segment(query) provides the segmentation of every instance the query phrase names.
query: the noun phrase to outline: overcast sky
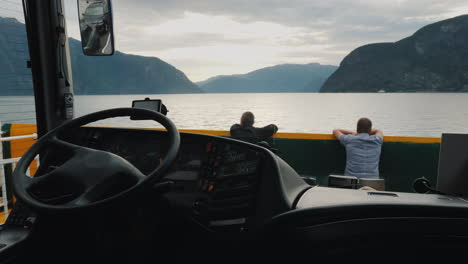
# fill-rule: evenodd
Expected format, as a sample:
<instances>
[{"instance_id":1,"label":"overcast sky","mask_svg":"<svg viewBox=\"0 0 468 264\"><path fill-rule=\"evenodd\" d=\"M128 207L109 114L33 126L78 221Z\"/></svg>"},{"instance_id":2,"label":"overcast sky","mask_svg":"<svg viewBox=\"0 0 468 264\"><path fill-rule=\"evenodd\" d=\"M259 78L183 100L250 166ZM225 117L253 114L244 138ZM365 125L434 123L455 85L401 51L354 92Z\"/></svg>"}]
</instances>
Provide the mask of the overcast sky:
<instances>
[{"instance_id":1,"label":"overcast sky","mask_svg":"<svg viewBox=\"0 0 468 264\"><path fill-rule=\"evenodd\" d=\"M244 73L260 68L285 63L316 63L338 65L349 52L361 45L370 43L395 41L410 35L423 26L444 19L468 13L468 2L464 0L447 0L443 1L421 0L320 0L240 0L232 1L209 0L114 0L113 4L115 41L117 50L127 53L157 57L173 65L184 72L193 81L199 81L218 75ZM64 0L66 4L66 11L69 35L80 40L77 19L77 0Z\"/></svg>"}]
</instances>

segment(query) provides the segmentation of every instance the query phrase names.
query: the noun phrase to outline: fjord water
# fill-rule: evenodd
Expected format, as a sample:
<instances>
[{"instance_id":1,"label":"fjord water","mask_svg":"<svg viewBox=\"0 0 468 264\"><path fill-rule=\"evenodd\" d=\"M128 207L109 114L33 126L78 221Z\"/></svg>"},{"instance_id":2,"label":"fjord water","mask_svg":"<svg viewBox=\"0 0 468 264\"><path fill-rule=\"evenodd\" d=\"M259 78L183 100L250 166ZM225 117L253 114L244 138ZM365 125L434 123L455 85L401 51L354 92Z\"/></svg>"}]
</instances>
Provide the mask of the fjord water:
<instances>
[{"instance_id":1,"label":"fjord water","mask_svg":"<svg viewBox=\"0 0 468 264\"><path fill-rule=\"evenodd\" d=\"M96 111L118 107L130 107L132 100L148 98L157 99L162 99L169 109L168 117L181 129L228 130L232 124L238 122L241 115L244 111L252 111L256 117L256 125L261 126L273 123L277 124L281 132L330 133L332 129L337 128L354 129L357 119L365 116L370 118L374 123L374 127L384 130L385 135L402 136L419 136L440 137L441 133L468 133L468 93L401 93L355 94L289 93L259 93L255 94L172 94L150 95L107 95L75 96L75 115L79 116ZM25 120L35 116L30 111L34 109L32 103L32 97L0 97L0 113L9 113L0 115L2 122L9 121L13 123L31 123L35 120ZM96 124L118 127L155 127L155 123L151 121L132 121L127 118L114 118Z\"/></svg>"}]
</instances>

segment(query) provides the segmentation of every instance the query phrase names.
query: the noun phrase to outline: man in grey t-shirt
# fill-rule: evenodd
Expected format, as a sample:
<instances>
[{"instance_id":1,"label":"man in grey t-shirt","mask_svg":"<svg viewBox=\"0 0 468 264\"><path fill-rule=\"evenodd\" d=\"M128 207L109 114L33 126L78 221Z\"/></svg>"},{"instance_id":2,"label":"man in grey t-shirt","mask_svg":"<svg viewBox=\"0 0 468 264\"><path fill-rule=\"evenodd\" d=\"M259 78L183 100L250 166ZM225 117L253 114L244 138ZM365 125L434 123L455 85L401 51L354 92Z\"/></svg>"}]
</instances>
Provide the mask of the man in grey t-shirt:
<instances>
[{"instance_id":1,"label":"man in grey t-shirt","mask_svg":"<svg viewBox=\"0 0 468 264\"><path fill-rule=\"evenodd\" d=\"M379 178L379 163L381 151L381 147L383 142L383 135L382 131L376 129L372 129L372 122L367 118L360 118L357 124L357 132L340 129L333 130L334 135L346 149L346 166L344 174L346 176L354 176L362 178Z\"/></svg>"}]
</instances>

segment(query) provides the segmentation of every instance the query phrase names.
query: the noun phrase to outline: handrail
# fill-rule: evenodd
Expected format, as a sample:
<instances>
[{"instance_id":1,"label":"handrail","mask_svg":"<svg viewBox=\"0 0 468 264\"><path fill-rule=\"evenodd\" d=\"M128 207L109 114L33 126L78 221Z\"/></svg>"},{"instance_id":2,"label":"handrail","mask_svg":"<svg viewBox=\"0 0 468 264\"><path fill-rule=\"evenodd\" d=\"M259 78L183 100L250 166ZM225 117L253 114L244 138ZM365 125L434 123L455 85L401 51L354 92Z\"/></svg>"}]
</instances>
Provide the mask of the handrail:
<instances>
[{"instance_id":1,"label":"handrail","mask_svg":"<svg viewBox=\"0 0 468 264\"><path fill-rule=\"evenodd\" d=\"M0 150L1 159L0 160L1 187L2 189L2 199L5 219L7 219L9 211L8 210L8 202L6 182L5 174L6 174L4 165L11 164L13 164L13 169L16 164L21 158L22 157L17 157L13 158L3 159L3 151ZM0 142L4 142L22 139L27 139L31 138L36 140L38 136L37 133L33 133L33 134L17 136L5 137L1 137L1 133L0 136ZM39 166L39 156L37 156L33 159L37 161L37 166ZM30 170L28 167L27 171L27 175L30 175ZM3 147L0 143L0 147L2 148ZM1 128L1 124L0 122L0 126Z\"/></svg>"},{"instance_id":2,"label":"handrail","mask_svg":"<svg viewBox=\"0 0 468 264\"><path fill-rule=\"evenodd\" d=\"M0 137L0 142L16 140L21 139L29 139L27 138L37 139L37 135L38 134L34 133L30 135L15 136L9 137Z\"/></svg>"},{"instance_id":3,"label":"handrail","mask_svg":"<svg viewBox=\"0 0 468 264\"><path fill-rule=\"evenodd\" d=\"M16 163L17 162L22 158L20 157L16 158L4 159L0 159L0 165L4 165L12 163Z\"/></svg>"}]
</instances>

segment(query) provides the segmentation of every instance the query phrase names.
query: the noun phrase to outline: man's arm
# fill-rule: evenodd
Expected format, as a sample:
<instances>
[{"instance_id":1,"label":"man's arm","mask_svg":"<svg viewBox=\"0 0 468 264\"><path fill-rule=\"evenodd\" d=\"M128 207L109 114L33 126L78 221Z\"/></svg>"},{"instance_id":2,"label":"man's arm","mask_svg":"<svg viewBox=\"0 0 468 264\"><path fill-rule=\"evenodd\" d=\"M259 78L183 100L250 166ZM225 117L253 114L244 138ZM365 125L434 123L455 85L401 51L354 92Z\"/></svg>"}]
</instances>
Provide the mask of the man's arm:
<instances>
[{"instance_id":1,"label":"man's arm","mask_svg":"<svg viewBox=\"0 0 468 264\"><path fill-rule=\"evenodd\" d=\"M256 133L258 137L262 140L265 140L272 136L278 131L278 127L276 125L272 124L269 125L262 128L255 128Z\"/></svg>"},{"instance_id":2,"label":"man's arm","mask_svg":"<svg viewBox=\"0 0 468 264\"><path fill-rule=\"evenodd\" d=\"M343 135L347 135L349 134L353 135L356 135L356 132L351 131L342 129L335 129L334 131L333 129L333 134L337 140L338 139Z\"/></svg>"},{"instance_id":3,"label":"man's arm","mask_svg":"<svg viewBox=\"0 0 468 264\"><path fill-rule=\"evenodd\" d=\"M373 129L370 134L371 135L378 135L382 137L383 138L384 136L382 131L377 129Z\"/></svg>"},{"instance_id":4,"label":"man's arm","mask_svg":"<svg viewBox=\"0 0 468 264\"><path fill-rule=\"evenodd\" d=\"M237 136L239 130L241 126L239 124L235 124L231 126L230 131L230 135L234 137Z\"/></svg>"}]
</instances>

